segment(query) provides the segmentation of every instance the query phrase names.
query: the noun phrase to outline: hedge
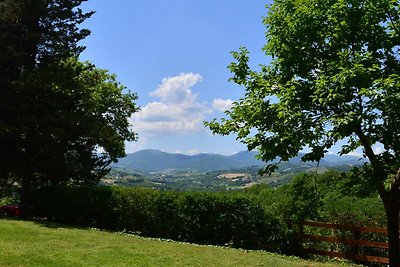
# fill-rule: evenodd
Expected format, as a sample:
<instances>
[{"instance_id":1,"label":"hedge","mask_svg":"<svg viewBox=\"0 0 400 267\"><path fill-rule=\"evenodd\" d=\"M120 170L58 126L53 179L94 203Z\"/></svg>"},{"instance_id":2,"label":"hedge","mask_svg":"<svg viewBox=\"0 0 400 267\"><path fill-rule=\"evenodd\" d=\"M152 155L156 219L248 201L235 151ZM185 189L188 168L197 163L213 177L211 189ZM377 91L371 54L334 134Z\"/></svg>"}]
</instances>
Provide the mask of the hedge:
<instances>
[{"instance_id":1,"label":"hedge","mask_svg":"<svg viewBox=\"0 0 400 267\"><path fill-rule=\"evenodd\" d=\"M263 249L271 251L284 252L290 247L287 235L289 231L280 223L276 216L264 208L262 204L255 198L249 195L239 194L187 192L169 192L146 189L116 187L94 186L69 187L64 186L54 186L41 189L35 193L34 208L35 216L46 217L50 220L73 225L90 226L102 229L131 232L150 237L164 238L201 244L226 245L233 247L252 249Z\"/></svg>"}]
</instances>

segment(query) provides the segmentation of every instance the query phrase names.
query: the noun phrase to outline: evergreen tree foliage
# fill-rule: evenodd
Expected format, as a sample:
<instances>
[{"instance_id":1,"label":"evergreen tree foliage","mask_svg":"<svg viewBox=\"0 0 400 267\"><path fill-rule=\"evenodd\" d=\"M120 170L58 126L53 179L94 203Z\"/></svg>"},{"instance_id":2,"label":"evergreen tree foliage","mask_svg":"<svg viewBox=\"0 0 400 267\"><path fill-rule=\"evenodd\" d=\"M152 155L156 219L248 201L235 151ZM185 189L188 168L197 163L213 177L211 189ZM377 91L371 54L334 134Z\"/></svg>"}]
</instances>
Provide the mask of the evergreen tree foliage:
<instances>
[{"instance_id":1,"label":"evergreen tree foliage","mask_svg":"<svg viewBox=\"0 0 400 267\"><path fill-rule=\"evenodd\" d=\"M51 183L95 183L109 170L106 165L124 155L124 140L134 141L136 137L132 131L127 119L138 109L134 102L136 95L131 93L123 93L124 87L116 81L115 76L88 63L82 63L77 59L84 48L80 43L91 32L78 26L93 14L93 12L84 13L79 7L84 0L0 0L0 188L16 180L21 186L21 195L22 213L25 217L30 200L32 188ZM96 153L99 149L104 152Z\"/></svg>"}]
</instances>

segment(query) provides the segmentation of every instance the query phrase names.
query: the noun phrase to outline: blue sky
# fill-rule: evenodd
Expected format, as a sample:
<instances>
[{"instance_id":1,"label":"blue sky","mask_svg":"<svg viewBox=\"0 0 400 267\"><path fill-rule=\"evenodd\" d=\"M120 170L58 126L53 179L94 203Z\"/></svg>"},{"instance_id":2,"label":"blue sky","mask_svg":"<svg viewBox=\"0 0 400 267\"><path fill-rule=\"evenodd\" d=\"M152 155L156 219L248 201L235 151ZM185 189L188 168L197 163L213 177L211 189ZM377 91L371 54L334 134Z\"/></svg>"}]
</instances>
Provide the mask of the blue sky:
<instances>
[{"instance_id":1,"label":"blue sky","mask_svg":"<svg viewBox=\"0 0 400 267\"><path fill-rule=\"evenodd\" d=\"M90 29L92 34L82 42L87 47L80 59L90 61L100 68L106 69L117 75L119 81L130 90L137 93L139 98L137 103L142 109L129 119L139 137L138 141L126 143L126 152L130 153L144 149L158 149L166 152L187 154L208 153L216 153L230 155L247 148L232 136L215 136L203 125L203 121L224 117L223 111L229 108L232 102L244 96L244 90L227 80L232 76L227 67L233 60L230 51L237 51L240 46L246 46L250 52L250 64L253 69L257 69L259 64L269 65L269 59L263 54L262 49L266 42L265 36L266 28L262 23L263 17L267 15L266 5L270 5L272 0L153 0L143 1L121 0L114 1L98 0L89 0L81 7L86 11L97 11L94 15L84 23L83 27ZM336 153L346 141L341 141L327 153ZM382 144L376 144L373 149L378 153L383 152ZM361 150L359 149L350 154L361 156Z\"/></svg>"},{"instance_id":2,"label":"blue sky","mask_svg":"<svg viewBox=\"0 0 400 267\"><path fill-rule=\"evenodd\" d=\"M251 51L251 63L256 69L259 63L269 63L261 50L265 43L265 27L262 23L262 17L266 15L266 5L268 1L254 0L250 1L236 0L155 0L143 1L121 0L116 1L94 0L85 3L82 7L85 11L93 10L97 12L83 26L91 30L92 34L82 43L88 47L80 58L90 61L100 68L104 68L117 75L119 81L132 91L138 93L141 111L133 116L130 120L139 137L137 142L127 143L126 149L128 154L143 149L158 149L168 152L178 152L186 154L208 153L232 154L247 148L236 140L234 136L213 136L210 131L203 126L203 121L221 117L232 101L237 100L244 95L244 89L228 81L231 75L227 67L233 60L230 51L237 50L242 44Z\"/></svg>"}]
</instances>

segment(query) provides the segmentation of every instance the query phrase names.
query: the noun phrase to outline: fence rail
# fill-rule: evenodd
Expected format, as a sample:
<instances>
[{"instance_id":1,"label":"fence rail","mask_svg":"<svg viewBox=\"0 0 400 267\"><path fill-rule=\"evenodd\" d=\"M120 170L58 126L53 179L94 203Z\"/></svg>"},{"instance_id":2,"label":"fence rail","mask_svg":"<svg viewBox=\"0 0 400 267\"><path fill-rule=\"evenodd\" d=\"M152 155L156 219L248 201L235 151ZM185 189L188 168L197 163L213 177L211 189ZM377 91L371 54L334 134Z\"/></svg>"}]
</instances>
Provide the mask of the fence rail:
<instances>
[{"instance_id":1,"label":"fence rail","mask_svg":"<svg viewBox=\"0 0 400 267\"><path fill-rule=\"evenodd\" d=\"M381 228L369 227L359 226L340 224L329 223L323 222L309 221L305 221L301 224L304 226L313 226L323 228L335 229L340 230L357 231L361 232L378 233L387 234L387 228Z\"/></svg>"},{"instance_id":2,"label":"fence rail","mask_svg":"<svg viewBox=\"0 0 400 267\"><path fill-rule=\"evenodd\" d=\"M388 264L390 259L388 257L365 255L357 253L357 250L362 247L385 249L387 250L389 246L387 242L364 240L360 238L361 233L377 233L387 235L387 229L383 228L363 227L351 225L338 224L312 221L304 221L301 225L301 230L306 226L336 230L351 231L353 238L348 238L333 236L316 235L312 234L305 234L302 230L297 236L297 237L302 245L299 251L302 254L313 254L348 259L358 262L370 262ZM321 250L310 247L303 247L304 241L325 242L345 245L354 247L354 252L345 252Z\"/></svg>"},{"instance_id":3,"label":"fence rail","mask_svg":"<svg viewBox=\"0 0 400 267\"><path fill-rule=\"evenodd\" d=\"M339 258L352 260L358 262L371 262L384 264L388 264L389 262L389 258L385 257L376 256L372 256L359 254L355 254L343 252L331 251L325 251L316 249L308 248L301 251L305 254L311 254L320 255Z\"/></svg>"}]
</instances>

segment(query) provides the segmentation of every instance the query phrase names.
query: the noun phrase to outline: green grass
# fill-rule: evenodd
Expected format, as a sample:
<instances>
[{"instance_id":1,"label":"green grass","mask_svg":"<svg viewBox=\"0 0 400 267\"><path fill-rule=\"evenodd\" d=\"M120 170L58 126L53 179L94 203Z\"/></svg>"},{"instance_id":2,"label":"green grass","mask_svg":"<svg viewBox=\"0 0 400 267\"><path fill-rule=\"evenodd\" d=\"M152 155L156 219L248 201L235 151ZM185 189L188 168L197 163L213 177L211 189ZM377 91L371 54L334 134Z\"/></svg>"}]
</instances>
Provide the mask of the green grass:
<instances>
[{"instance_id":1,"label":"green grass","mask_svg":"<svg viewBox=\"0 0 400 267\"><path fill-rule=\"evenodd\" d=\"M81 229L49 223L30 222L2 219L0 223L0 266L134 266L270 266L287 266L298 267L302 266L317 267L337 266L339 264L329 264L309 262L293 258L283 257L267 253L252 251L246 251L207 246L200 246L175 242L169 242L143 238L135 236L123 235L116 233L102 232L90 229Z\"/></svg>"}]
</instances>

